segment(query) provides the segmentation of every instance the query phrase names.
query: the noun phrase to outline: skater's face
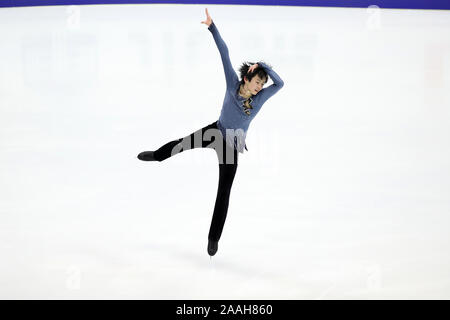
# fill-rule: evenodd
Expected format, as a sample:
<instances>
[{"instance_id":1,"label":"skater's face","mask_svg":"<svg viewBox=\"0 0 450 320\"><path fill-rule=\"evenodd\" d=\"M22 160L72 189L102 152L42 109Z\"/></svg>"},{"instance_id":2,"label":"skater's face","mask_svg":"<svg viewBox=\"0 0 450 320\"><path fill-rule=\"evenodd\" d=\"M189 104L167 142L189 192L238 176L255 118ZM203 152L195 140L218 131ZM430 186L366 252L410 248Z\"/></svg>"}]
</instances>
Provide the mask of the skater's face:
<instances>
[{"instance_id":1,"label":"skater's face","mask_svg":"<svg viewBox=\"0 0 450 320\"><path fill-rule=\"evenodd\" d=\"M257 75L256 75L250 80L252 81L248 81L247 77L244 77L244 80L246 88L250 91L252 95L256 95L259 91L261 91L265 83L266 79L262 79Z\"/></svg>"}]
</instances>

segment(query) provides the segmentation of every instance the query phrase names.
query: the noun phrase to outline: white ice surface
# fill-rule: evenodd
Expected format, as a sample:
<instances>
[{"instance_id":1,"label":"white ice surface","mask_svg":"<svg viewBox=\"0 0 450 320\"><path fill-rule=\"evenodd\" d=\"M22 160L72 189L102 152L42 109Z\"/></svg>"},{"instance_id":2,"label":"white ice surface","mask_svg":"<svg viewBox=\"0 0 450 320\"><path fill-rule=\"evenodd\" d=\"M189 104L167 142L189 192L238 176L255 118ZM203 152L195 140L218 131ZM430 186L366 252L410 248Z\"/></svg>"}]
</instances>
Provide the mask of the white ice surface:
<instances>
[{"instance_id":1,"label":"white ice surface","mask_svg":"<svg viewBox=\"0 0 450 320\"><path fill-rule=\"evenodd\" d=\"M27 8L0 8L0 299L18 299L383 299L450 298L450 12L433 10L381 10L361 8L271 7L258 6L208 5L209 11L226 43L235 69L244 61L264 60L272 65L286 85L265 104L250 126L247 140L249 152L240 155L238 168L231 194L228 215L217 255L210 259L205 248L217 190L218 164L213 149L194 149L159 163L137 161L136 154L184 136L218 119L225 91L225 79L219 53L205 24L204 5L159 5L31 6Z\"/></svg>"}]
</instances>

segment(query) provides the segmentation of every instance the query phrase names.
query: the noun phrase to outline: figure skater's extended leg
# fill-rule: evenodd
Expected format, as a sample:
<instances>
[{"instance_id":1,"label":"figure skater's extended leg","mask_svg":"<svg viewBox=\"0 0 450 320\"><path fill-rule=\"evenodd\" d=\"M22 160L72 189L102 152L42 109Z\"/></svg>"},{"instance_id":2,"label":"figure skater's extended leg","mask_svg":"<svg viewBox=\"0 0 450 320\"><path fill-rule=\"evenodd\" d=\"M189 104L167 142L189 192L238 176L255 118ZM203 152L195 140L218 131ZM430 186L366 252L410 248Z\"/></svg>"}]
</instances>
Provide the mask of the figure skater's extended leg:
<instances>
[{"instance_id":1,"label":"figure skater's extended leg","mask_svg":"<svg viewBox=\"0 0 450 320\"><path fill-rule=\"evenodd\" d=\"M185 150L190 150L196 148L204 148L209 147L213 148L214 141L220 134L217 127L217 123L214 122L198 130L183 138L176 139L165 144L158 149L154 151L146 151L142 152L138 155L138 159L145 161L163 161L172 156L181 152ZM205 135L206 131L213 132L213 134ZM207 135L210 139L205 138Z\"/></svg>"}]
</instances>

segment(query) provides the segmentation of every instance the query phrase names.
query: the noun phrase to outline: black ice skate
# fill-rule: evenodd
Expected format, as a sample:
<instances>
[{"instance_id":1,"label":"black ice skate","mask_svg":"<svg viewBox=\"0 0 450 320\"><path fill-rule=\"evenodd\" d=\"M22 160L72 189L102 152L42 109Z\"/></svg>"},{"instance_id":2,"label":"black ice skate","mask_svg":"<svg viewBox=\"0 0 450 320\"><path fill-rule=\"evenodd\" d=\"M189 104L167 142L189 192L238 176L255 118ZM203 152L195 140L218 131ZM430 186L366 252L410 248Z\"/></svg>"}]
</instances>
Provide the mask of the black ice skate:
<instances>
[{"instance_id":1,"label":"black ice skate","mask_svg":"<svg viewBox=\"0 0 450 320\"><path fill-rule=\"evenodd\" d=\"M154 157L154 151L143 151L145 152L141 152L137 157L139 160L146 161L156 161L156 159Z\"/></svg>"},{"instance_id":2,"label":"black ice skate","mask_svg":"<svg viewBox=\"0 0 450 320\"><path fill-rule=\"evenodd\" d=\"M218 249L218 241L210 240L208 240L208 253L210 256L214 256L216 253Z\"/></svg>"}]
</instances>

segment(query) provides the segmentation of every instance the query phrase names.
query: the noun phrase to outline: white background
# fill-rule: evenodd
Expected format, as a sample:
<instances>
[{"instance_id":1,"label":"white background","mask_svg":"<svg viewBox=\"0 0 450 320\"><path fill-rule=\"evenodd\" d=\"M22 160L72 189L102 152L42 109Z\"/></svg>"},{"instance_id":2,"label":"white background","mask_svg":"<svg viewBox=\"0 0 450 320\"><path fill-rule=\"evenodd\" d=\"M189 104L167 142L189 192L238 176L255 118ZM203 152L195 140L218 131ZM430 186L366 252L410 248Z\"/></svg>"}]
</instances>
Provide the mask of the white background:
<instances>
[{"instance_id":1,"label":"white background","mask_svg":"<svg viewBox=\"0 0 450 320\"><path fill-rule=\"evenodd\" d=\"M272 65L286 85L265 104L250 126L247 137L248 153L241 154L232 190L227 219L217 253L211 260L205 249L218 185L218 163L213 149L196 149L181 153L161 163L138 161L137 154L186 135L218 119L225 92L225 79L219 53L206 24L205 5L171 5L153 4L0 8L0 298L7 299L412 299L450 298L450 36L450 11L417 10L209 5L209 11L228 47L235 71L242 62L263 60Z\"/></svg>"}]
</instances>

